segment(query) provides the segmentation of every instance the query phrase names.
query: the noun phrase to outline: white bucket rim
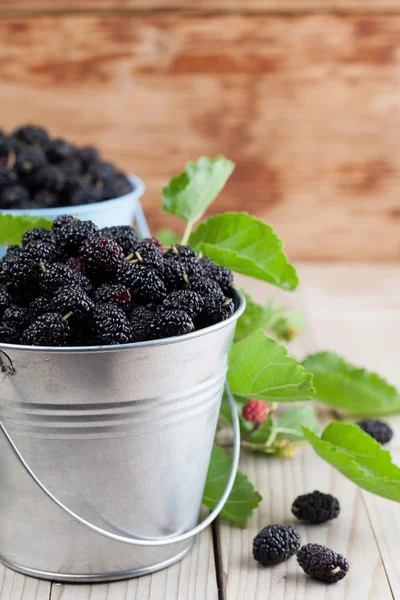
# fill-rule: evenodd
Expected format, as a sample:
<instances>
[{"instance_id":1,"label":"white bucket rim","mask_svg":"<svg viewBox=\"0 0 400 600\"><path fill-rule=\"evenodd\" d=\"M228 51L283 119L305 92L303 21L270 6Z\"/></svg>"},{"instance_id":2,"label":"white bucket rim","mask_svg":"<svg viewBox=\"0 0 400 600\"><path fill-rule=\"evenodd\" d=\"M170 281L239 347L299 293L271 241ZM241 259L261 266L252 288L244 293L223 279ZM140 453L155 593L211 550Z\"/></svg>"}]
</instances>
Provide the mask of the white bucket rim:
<instances>
[{"instance_id":1,"label":"white bucket rim","mask_svg":"<svg viewBox=\"0 0 400 600\"><path fill-rule=\"evenodd\" d=\"M160 346L164 346L192 340L212 333L230 325L242 315L245 309L246 301L242 293L235 288L233 296L236 308L234 313L227 319L202 329L196 330L187 334L165 338L125 344L115 345L81 346L67 346L63 347L45 346L32 346L17 344L12 344L0 343L0 351L15 350L26 352L32 352L50 354L76 354L99 353L121 351L125 351L137 348Z\"/></svg>"}]
</instances>

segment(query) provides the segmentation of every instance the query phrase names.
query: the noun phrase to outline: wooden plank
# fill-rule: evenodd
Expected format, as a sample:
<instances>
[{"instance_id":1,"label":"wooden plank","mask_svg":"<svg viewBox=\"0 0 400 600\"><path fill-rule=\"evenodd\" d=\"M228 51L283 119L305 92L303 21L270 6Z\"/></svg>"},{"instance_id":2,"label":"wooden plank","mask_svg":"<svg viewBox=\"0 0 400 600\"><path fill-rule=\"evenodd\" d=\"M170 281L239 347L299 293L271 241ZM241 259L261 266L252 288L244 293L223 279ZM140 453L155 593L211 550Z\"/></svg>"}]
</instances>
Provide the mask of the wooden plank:
<instances>
[{"instance_id":1,"label":"wooden plank","mask_svg":"<svg viewBox=\"0 0 400 600\"><path fill-rule=\"evenodd\" d=\"M391 590L395 569L394 558L391 573L381 552L383 548L382 538L385 531L378 520L371 525L372 518L364 503L365 494L353 484L323 462L311 449L307 447L293 460L272 459L248 454L242 454L242 468L255 483L264 498L248 530L239 530L226 525L222 526L222 554L227 583L227 597L231 600L272 598L276 600L319 600L323 594L326 599L382 598L389 599L397 597ZM400 274L400 269L388 267L382 276L379 269L320 266L300 267L300 278L304 285L298 294L290 295L275 291L271 294L283 303L306 308L310 333L302 336L292 348L292 352L301 356L323 347L333 347L343 352L349 348L347 341L354 338L354 331L349 330L349 323L355 318L363 329L362 341L369 348L370 363L373 359L371 348L366 342L366 332L371 327L371 312L380 310L377 306L384 297L384 308L390 305L395 284L390 284L384 294L379 286L384 280L384 274L391 274L390 282ZM315 542L324 544L346 555L351 565L351 571L344 581L335 586L323 588L317 582L305 577L294 559L272 569L259 568L250 555L253 536L266 524L281 523L296 524L304 542ZM291 515L290 506L296 495L317 489L334 494L340 499L342 507L341 515L336 521L316 527L299 525ZM255 297L262 299L272 291L254 281L250 286ZM399 542L394 533L386 541L387 555L394 554ZM391 353L381 340L379 349L382 363L389 358ZM385 511L391 506L398 516L398 506L385 501ZM325 336L329 314L332 325ZM319 337L314 340L316 330ZM389 585L386 569L390 577ZM397 294L400 287L397 282Z\"/></svg>"},{"instance_id":2,"label":"wooden plank","mask_svg":"<svg viewBox=\"0 0 400 600\"><path fill-rule=\"evenodd\" d=\"M209 530L198 536L196 543L191 553L180 562L162 571L146 576L130 580L106 584L78 585L53 584L50 600L157 600L173 598L213 599L217 597L217 589L211 531Z\"/></svg>"},{"instance_id":3,"label":"wooden plank","mask_svg":"<svg viewBox=\"0 0 400 600\"><path fill-rule=\"evenodd\" d=\"M314 337L318 348L334 347L349 359L379 372L400 389L400 374L398 368L398 341L400 337L400 267L388 265L382 268L353 268L345 270L338 266L329 271L319 268L308 268L305 280L305 287ZM400 512L398 504L362 491L363 501L367 509L370 522L381 553L394 598L400 597L400 566L396 558L400 529ZM391 418L390 423L394 427L395 433L392 443L388 446L396 462L400 465L400 417ZM346 331L346 336L341 336L340 331Z\"/></svg>"},{"instance_id":4,"label":"wooden plank","mask_svg":"<svg viewBox=\"0 0 400 600\"><path fill-rule=\"evenodd\" d=\"M400 166L400 110L399 87L400 16L349 16L329 15L294 17L265 16L131 15L120 16L69 16L0 20L0 96L2 100L2 126L9 128L26 121L45 122L54 134L63 135L79 143L94 143L124 168L142 176L148 185L144 203L153 229L166 226L183 227L175 218L163 216L160 210L160 191L171 175L178 173L186 162L203 154L226 154L238 163L236 171L212 211L246 209L268 220L286 241L290 256L305 259L382 260L399 258L398 238Z\"/></svg>"},{"instance_id":5,"label":"wooden plank","mask_svg":"<svg viewBox=\"0 0 400 600\"><path fill-rule=\"evenodd\" d=\"M17 573L0 565L0 596L1 600L49 600L50 596L51 583L28 577Z\"/></svg>"},{"instance_id":6,"label":"wooden plank","mask_svg":"<svg viewBox=\"0 0 400 600\"><path fill-rule=\"evenodd\" d=\"M374 13L389 12L399 12L399 6L397 0L246 0L245 4L242 0L198 0L194 2L190 0L60 0L55 4L48 0L2 0L0 7L0 12L17 12L21 11L34 12L66 12L77 11L81 12L118 11L180 10L197 13L203 11L252 13L250 12L271 13L283 13L287 12L296 13L339 11L346 13L370 12Z\"/></svg>"}]
</instances>

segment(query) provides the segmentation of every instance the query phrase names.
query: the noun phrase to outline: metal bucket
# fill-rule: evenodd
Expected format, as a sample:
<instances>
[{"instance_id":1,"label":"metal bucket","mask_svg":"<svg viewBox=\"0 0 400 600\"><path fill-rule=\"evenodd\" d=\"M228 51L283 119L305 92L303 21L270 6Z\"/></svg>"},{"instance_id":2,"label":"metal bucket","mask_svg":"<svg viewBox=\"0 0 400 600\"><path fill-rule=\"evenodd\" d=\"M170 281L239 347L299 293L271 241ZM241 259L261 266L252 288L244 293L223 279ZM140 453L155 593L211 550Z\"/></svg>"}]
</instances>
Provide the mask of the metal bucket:
<instances>
[{"instance_id":1,"label":"metal bucket","mask_svg":"<svg viewBox=\"0 0 400 600\"><path fill-rule=\"evenodd\" d=\"M5 565L23 573L47 579L69 581L105 581L133 577L161 569L181 559L190 549L194 535L206 527L222 508L233 484L239 456L238 425L233 398L229 394L236 434L233 465L227 488L219 504L203 523L196 526L224 387L228 358L237 319L244 310L244 299L235 293L236 311L231 318L214 326L179 337L119 346L76 348L37 348L0 344L0 427L2 431L0 462L0 559Z\"/></svg>"}]
</instances>

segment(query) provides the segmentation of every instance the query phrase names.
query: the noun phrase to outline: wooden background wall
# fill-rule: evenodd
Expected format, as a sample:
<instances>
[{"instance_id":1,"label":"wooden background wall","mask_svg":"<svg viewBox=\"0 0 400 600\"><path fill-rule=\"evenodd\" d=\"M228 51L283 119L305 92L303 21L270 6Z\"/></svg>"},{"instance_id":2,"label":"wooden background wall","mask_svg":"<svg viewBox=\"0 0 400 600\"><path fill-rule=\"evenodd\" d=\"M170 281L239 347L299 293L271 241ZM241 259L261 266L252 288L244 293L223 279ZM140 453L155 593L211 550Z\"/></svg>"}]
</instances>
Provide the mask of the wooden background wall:
<instances>
[{"instance_id":1,"label":"wooden background wall","mask_svg":"<svg viewBox=\"0 0 400 600\"><path fill-rule=\"evenodd\" d=\"M397 260L400 253L400 0L0 0L0 125L8 129L28 120L48 126L54 134L65 136L77 142L97 144L109 158L144 178L148 186L144 204L153 228L181 225L160 212L160 190L172 174L181 171L186 161L202 155L223 153L237 162L237 168L214 210L249 210L271 222L285 241L292 259L326 259Z\"/></svg>"}]
</instances>

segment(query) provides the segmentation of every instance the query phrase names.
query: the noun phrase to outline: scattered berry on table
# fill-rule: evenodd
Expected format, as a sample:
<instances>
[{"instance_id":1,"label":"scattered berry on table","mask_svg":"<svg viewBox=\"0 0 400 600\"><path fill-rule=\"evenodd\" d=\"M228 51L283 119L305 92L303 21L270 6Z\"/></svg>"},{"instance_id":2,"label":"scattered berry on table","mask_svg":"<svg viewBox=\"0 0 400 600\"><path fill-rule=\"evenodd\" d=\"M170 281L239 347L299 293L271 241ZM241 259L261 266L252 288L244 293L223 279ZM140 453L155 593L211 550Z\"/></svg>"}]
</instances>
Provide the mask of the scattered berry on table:
<instances>
[{"instance_id":1,"label":"scattered berry on table","mask_svg":"<svg viewBox=\"0 0 400 600\"><path fill-rule=\"evenodd\" d=\"M40 316L30 324L28 328L23 333L21 339L22 343L26 345L43 346L64 346L68 345L71 333L67 315L63 316L54 312L48 312Z\"/></svg>"},{"instance_id":2,"label":"scattered berry on table","mask_svg":"<svg viewBox=\"0 0 400 600\"><path fill-rule=\"evenodd\" d=\"M300 536L292 526L278 525L269 525L261 530L255 537L253 541L253 555L254 559L264 566L272 566L282 562L288 559L297 553L301 544L301 540Z\"/></svg>"},{"instance_id":3,"label":"scattered berry on table","mask_svg":"<svg viewBox=\"0 0 400 600\"><path fill-rule=\"evenodd\" d=\"M242 415L243 419L256 425L263 423L267 419L270 412L270 405L265 401L263 400L249 399L242 409Z\"/></svg>"},{"instance_id":4,"label":"scattered berry on table","mask_svg":"<svg viewBox=\"0 0 400 600\"><path fill-rule=\"evenodd\" d=\"M313 524L320 524L332 519L337 518L340 512L340 506L338 501L336 498L329 494L322 493L318 491L307 494L298 496L293 503L291 510L294 515L300 520Z\"/></svg>"},{"instance_id":5,"label":"scattered berry on table","mask_svg":"<svg viewBox=\"0 0 400 600\"><path fill-rule=\"evenodd\" d=\"M94 302L103 304L106 303L111 303L115 304L120 308L122 308L125 312L129 310L131 303L131 295L128 289L124 285L120 284L104 284L95 291L93 298Z\"/></svg>"},{"instance_id":6,"label":"scattered berry on table","mask_svg":"<svg viewBox=\"0 0 400 600\"><path fill-rule=\"evenodd\" d=\"M345 557L321 545L309 543L301 548L297 555L298 563L305 573L313 578L329 584L335 583L343 579L346 575L349 569L349 564Z\"/></svg>"},{"instance_id":7,"label":"scattered berry on table","mask_svg":"<svg viewBox=\"0 0 400 600\"><path fill-rule=\"evenodd\" d=\"M356 424L366 433L383 445L389 443L393 436L393 431L391 427L386 423L378 420L362 420Z\"/></svg>"},{"instance_id":8,"label":"scattered berry on table","mask_svg":"<svg viewBox=\"0 0 400 600\"><path fill-rule=\"evenodd\" d=\"M132 333L131 323L124 311L114 304L97 304L93 309L90 325L92 336L93 344L104 345L125 344L131 341Z\"/></svg>"}]
</instances>

